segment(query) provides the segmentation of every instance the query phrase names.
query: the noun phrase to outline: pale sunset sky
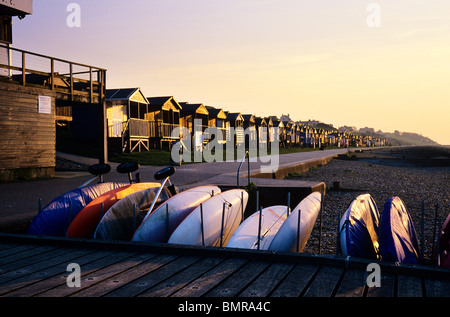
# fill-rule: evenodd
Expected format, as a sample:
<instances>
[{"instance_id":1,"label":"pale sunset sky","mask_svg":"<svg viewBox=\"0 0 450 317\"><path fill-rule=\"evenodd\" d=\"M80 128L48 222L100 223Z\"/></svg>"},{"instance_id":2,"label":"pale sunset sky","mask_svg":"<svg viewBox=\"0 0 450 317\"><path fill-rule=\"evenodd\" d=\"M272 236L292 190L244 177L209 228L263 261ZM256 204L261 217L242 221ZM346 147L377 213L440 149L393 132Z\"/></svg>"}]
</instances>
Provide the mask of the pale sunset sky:
<instances>
[{"instance_id":1,"label":"pale sunset sky","mask_svg":"<svg viewBox=\"0 0 450 317\"><path fill-rule=\"evenodd\" d=\"M180 102L201 103L226 110L263 116L289 114L293 120L314 119L340 126L370 127L387 132L400 131L420 133L442 144L450 144L450 0L384 0L376 1L354 0L133 0L126 1L104 0L87 1L34 0L33 14L22 20L14 18L13 39L14 47L95 66L107 68L107 88L140 87L146 96L173 96ZM69 27L67 6L73 2L79 5L80 27ZM379 11L370 8L370 3L376 3Z\"/></svg>"}]
</instances>

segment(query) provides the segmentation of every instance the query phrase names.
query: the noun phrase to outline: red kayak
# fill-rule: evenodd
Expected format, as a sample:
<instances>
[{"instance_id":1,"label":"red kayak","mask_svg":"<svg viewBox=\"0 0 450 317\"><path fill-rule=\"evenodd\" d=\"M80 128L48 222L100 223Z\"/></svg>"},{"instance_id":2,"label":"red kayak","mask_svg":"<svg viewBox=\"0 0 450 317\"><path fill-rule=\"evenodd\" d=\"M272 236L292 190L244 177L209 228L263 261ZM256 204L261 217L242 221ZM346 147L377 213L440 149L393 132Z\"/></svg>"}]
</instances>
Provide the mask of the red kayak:
<instances>
[{"instance_id":1,"label":"red kayak","mask_svg":"<svg viewBox=\"0 0 450 317\"><path fill-rule=\"evenodd\" d=\"M73 220L68 228L66 236L72 238L93 238L95 230L102 217L114 204L122 198L135 192L147 189L149 188L160 187L161 183L137 183L115 189L107 192L96 198L80 211L76 217ZM101 208L103 202L103 214Z\"/></svg>"}]
</instances>

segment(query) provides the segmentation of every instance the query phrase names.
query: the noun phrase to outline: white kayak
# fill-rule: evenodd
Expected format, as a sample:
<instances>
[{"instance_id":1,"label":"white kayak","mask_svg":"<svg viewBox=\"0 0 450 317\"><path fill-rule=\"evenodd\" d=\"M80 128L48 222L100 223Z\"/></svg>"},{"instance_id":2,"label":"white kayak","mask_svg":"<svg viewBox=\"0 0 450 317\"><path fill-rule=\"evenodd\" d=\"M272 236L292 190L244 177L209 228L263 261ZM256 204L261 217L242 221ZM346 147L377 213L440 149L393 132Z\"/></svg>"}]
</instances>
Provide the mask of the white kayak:
<instances>
[{"instance_id":1,"label":"white kayak","mask_svg":"<svg viewBox=\"0 0 450 317\"><path fill-rule=\"evenodd\" d=\"M288 206L270 206L254 213L243 222L236 230L225 247L233 248L258 249L258 239L259 241L259 250L267 250L278 231L286 219Z\"/></svg>"},{"instance_id":2,"label":"white kayak","mask_svg":"<svg viewBox=\"0 0 450 317\"><path fill-rule=\"evenodd\" d=\"M241 223L248 199L248 192L238 189L233 189L224 192L211 198L195 209L178 227L173 233L168 241L169 243L176 244L190 245L203 246L201 245L210 246L225 246L233 233Z\"/></svg>"},{"instance_id":3,"label":"white kayak","mask_svg":"<svg viewBox=\"0 0 450 317\"><path fill-rule=\"evenodd\" d=\"M158 187L154 187L139 191L126 196L115 203L104 215L101 219L95 231L94 236L95 239L110 240L130 240L133 235L135 230L143 220L159 189ZM170 197L170 191L165 187L158 198L156 203L159 204L166 200Z\"/></svg>"},{"instance_id":4,"label":"white kayak","mask_svg":"<svg viewBox=\"0 0 450 317\"><path fill-rule=\"evenodd\" d=\"M293 210L289 215L273 239L268 249L273 251L296 252L302 252L309 238L321 208L321 192L313 192L301 201ZM301 211L300 224L299 221L299 211Z\"/></svg>"},{"instance_id":5,"label":"white kayak","mask_svg":"<svg viewBox=\"0 0 450 317\"><path fill-rule=\"evenodd\" d=\"M196 208L202 203L214 196L221 193L220 187L215 186L199 186L181 192L167 200L145 218L137 229L132 238L132 241L137 241L155 243L162 243L166 242L172 233L185 218Z\"/></svg>"}]
</instances>

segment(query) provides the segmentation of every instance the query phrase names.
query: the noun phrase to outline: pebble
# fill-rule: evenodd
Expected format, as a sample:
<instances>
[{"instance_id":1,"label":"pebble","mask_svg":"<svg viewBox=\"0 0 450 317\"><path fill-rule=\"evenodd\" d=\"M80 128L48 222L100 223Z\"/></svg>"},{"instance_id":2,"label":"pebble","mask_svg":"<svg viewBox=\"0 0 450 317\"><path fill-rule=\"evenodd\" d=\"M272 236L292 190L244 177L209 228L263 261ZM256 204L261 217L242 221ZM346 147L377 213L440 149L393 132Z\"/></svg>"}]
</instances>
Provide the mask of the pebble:
<instances>
[{"instance_id":1,"label":"pebble","mask_svg":"<svg viewBox=\"0 0 450 317\"><path fill-rule=\"evenodd\" d=\"M381 214L385 201L391 197L398 196L404 201L405 205L413 220L420 242L422 235L421 229L422 225L422 202L424 206L424 245L423 249L424 263L431 262L432 250L434 244L433 237L437 238L439 230L435 225L435 211L438 210L438 219L443 223L450 211L450 167L421 167L387 166L360 160L345 160L333 159L328 164L312 170L295 178L307 181L320 181L325 183L327 189L323 204L322 229L320 248L321 254L339 254L337 247L337 225L341 215L345 212L350 204L358 195L368 193L372 195ZM319 250L319 218L305 249L305 252L318 254ZM333 189L334 182L339 182L339 189Z\"/></svg>"}]
</instances>

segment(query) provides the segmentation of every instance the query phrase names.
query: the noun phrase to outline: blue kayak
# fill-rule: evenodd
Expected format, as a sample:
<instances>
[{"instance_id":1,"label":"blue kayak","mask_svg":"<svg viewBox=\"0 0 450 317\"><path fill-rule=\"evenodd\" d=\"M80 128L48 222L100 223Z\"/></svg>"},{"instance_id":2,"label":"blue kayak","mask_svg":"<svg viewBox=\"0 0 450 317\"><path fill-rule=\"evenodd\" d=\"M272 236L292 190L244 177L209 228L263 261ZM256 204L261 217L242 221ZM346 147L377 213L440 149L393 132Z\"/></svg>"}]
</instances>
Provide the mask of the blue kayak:
<instances>
[{"instance_id":1,"label":"blue kayak","mask_svg":"<svg viewBox=\"0 0 450 317\"><path fill-rule=\"evenodd\" d=\"M419 244L415 228L412 220L402 200L398 197L392 197L385 202L383 211L381 215L380 224L378 232L381 259L384 260L402 263L415 264L419 262Z\"/></svg>"},{"instance_id":2,"label":"blue kayak","mask_svg":"<svg viewBox=\"0 0 450 317\"><path fill-rule=\"evenodd\" d=\"M378 238L377 233L379 222L379 213L375 202L370 194L363 194L354 199L342 217L340 223L340 234L339 238L341 251L343 256L348 256L371 259L378 259Z\"/></svg>"},{"instance_id":3,"label":"blue kayak","mask_svg":"<svg viewBox=\"0 0 450 317\"><path fill-rule=\"evenodd\" d=\"M28 234L48 236L65 236L68 228L72 220L86 205L99 196L111 190L127 185L126 183L105 182L107 183L99 183L75 189L64 194L56 198L41 210L39 214L33 219L28 229Z\"/></svg>"}]
</instances>

